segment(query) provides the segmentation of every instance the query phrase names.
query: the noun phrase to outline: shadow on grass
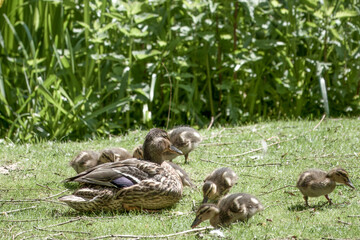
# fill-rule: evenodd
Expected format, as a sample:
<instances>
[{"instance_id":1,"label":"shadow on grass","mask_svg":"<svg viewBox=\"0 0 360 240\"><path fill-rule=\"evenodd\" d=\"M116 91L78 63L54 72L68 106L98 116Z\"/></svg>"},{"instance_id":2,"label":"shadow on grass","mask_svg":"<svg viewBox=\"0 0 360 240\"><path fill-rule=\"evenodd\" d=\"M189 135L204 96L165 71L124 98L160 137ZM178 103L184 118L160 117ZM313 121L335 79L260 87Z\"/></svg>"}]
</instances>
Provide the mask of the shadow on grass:
<instances>
[{"instance_id":1,"label":"shadow on grass","mask_svg":"<svg viewBox=\"0 0 360 240\"><path fill-rule=\"evenodd\" d=\"M289 207L288 208L289 211L298 212L307 210L312 209L318 211L320 210L321 211L334 205L329 205L328 202L322 203L321 202L315 205L305 206L305 204L299 204L293 205Z\"/></svg>"},{"instance_id":2,"label":"shadow on grass","mask_svg":"<svg viewBox=\"0 0 360 240\"><path fill-rule=\"evenodd\" d=\"M61 216L62 217L83 217L81 216L88 217L92 217L109 218L119 216L128 216L149 215L157 215L166 213L167 212L165 211L170 209L165 209L157 211L152 211L150 212L145 210L141 211L140 210L122 211L90 211L80 212L69 208L69 210L65 212L53 212L52 215L57 217Z\"/></svg>"},{"instance_id":3,"label":"shadow on grass","mask_svg":"<svg viewBox=\"0 0 360 240\"><path fill-rule=\"evenodd\" d=\"M68 189L70 190L74 190L79 189L81 185L79 183L75 182L63 182L63 186Z\"/></svg>"}]
</instances>

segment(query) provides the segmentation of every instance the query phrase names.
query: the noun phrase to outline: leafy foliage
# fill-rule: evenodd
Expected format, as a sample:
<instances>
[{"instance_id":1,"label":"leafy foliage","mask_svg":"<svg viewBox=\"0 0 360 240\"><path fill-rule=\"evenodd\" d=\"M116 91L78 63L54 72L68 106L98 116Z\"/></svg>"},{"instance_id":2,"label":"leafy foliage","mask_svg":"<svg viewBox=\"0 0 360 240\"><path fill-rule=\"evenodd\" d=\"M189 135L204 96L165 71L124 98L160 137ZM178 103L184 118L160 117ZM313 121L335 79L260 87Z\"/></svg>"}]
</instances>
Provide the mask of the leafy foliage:
<instances>
[{"instance_id":1,"label":"leafy foliage","mask_svg":"<svg viewBox=\"0 0 360 240\"><path fill-rule=\"evenodd\" d=\"M79 139L118 133L134 127L143 126L148 127L166 125L171 95L170 125L185 124L203 126L209 123L211 117L219 116L217 121L222 124L269 119L320 116L325 109L333 116L359 114L360 68L360 10L357 1L318 1L314 0L268 1L180 1L156 0L148 2L138 1L100 0L82 1L43 1L5 0L1 8L0 43L0 137L5 137L18 141L33 141L39 139Z\"/></svg>"}]
</instances>

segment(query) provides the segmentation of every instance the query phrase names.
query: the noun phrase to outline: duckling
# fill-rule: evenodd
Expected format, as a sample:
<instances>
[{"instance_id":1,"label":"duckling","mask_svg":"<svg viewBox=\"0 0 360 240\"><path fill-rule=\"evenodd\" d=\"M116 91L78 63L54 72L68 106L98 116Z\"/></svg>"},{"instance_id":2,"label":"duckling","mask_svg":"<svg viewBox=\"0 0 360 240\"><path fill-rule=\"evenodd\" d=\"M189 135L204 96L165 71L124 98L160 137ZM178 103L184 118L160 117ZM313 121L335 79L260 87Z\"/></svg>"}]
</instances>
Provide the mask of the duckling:
<instances>
[{"instance_id":1,"label":"duckling","mask_svg":"<svg viewBox=\"0 0 360 240\"><path fill-rule=\"evenodd\" d=\"M185 157L185 163L188 163L188 159L189 153L195 149L199 144L202 140L202 138L200 134L194 129L190 127L183 126L179 126L169 131L169 134L170 140L175 147L182 151ZM173 161L171 160L178 156L177 155L171 154L167 154L166 159L166 160Z\"/></svg>"},{"instance_id":2,"label":"duckling","mask_svg":"<svg viewBox=\"0 0 360 240\"><path fill-rule=\"evenodd\" d=\"M90 151L87 150L83 151L82 151L69 162L70 166L78 173L85 171L85 170L95 166L99 164L98 161L99 157L99 153L89 150Z\"/></svg>"},{"instance_id":3,"label":"duckling","mask_svg":"<svg viewBox=\"0 0 360 240\"><path fill-rule=\"evenodd\" d=\"M133 158L142 159L143 159L143 152L142 145L140 145L136 147L133 151Z\"/></svg>"},{"instance_id":4,"label":"duckling","mask_svg":"<svg viewBox=\"0 0 360 240\"><path fill-rule=\"evenodd\" d=\"M122 148L113 148L109 149L106 149L101 151L99 159L99 164L110 162L122 161L123 160L132 158L132 156L126 149Z\"/></svg>"},{"instance_id":5,"label":"duckling","mask_svg":"<svg viewBox=\"0 0 360 240\"><path fill-rule=\"evenodd\" d=\"M183 186L187 186L192 188L196 188L196 185L194 184L189 176L185 170L178 165L172 162L167 162L169 165L175 169L178 175L179 175L182 182Z\"/></svg>"},{"instance_id":6,"label":"duckling","mask_svg":"<svg viewBox=\"0 0 360 240\"><path fill-rule=\"evenodd\" d=\"M228 193L231 188L235 185L238 179L238 178L235 172L231 169L227 167L223 167L215 170L210 174L208 175L204 181L203 190L203 203L206 203L209 199L212 200L217 200L222 196Z\"/></svg>"},{"instance_id":7,"label":"duckling","mask_svg":"<svg viewBox=\"0 0 360 240\"><path fill-rule=\"evenodd\" d=\"M167 161L168 164L175 169L179 176L180 176L183 186L187 186L192 188L196 188L195 184L192 182L189 176L185 170L178 165L172 162L169 162ZM134 149L133 152L133 157L139 159L143 159L143 154L142 145L140 145Z\"/></svg>"},{"instance_id":8,"label":"duckling","mask_svg":"<svg viewBox=\"0 0 360 240\"><path fill-rule=\"evenodd\" d=\"M172 145L166 132L160 129L155 128L150 130L145 139L143 146L144 158L147 160L129 159L118 162L113 162L101 164L87 170L75 176L64 180L67 182L72 181L85 183L71 195L62 196L58 199L77 211L84 211L115 210L123 211L134 210L146 210L155 211L172 206L178 202L182 196L183 186L179 176L173 168L164 161L164 154L168 152L183 154L180 150L176 148Z\"/></svg>"},{"instance_id":9,"label":"duckling","mask_svg":"<svg viewBox=\"0 0 360 240\"><path fill-rule=\"evenodd\" d=\"M197 226L202 222L210 219L210 223L214 228L223 227L228 227L231 223L239 221L246 221L256 214L264 209L263 205L260 202L255 196L249 194L243 193L236 193L234 194L228 195L222 198L217 205L209 203L205 203L200 206L196 213L196 217L191 226L193 229Z\"/></svg>"},{"instance_id":10,"label":"duckling","mask_svg":"<svg viewBox=\"0 0 360 240\"><path fill-rule=\"evenodd\" d=\"M308 206L308 197L318 197L324 195L327 200L328 200L329 204L332 204L331 199L327 196L335 189L336 183L344 184L354 189L355 189L349 178L347 171L340 167L336 167L328 172L318 169L311 169L304 172L300 175L297 182L297 186L303 195L305 201L305 205Z\"/></svg>"}]
</instances>

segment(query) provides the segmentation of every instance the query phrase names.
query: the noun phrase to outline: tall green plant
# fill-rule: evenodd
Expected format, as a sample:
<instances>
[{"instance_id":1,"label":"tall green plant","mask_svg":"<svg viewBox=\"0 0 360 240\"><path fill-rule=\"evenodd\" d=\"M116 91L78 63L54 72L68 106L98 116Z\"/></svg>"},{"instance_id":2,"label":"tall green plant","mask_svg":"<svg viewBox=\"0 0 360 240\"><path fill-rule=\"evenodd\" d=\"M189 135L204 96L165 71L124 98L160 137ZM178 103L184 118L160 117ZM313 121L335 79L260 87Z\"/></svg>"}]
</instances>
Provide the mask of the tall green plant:
<instances>
[{"instance_id":1,"label":"tall green plant","mask_svg":"<svg viewBox=\"0 0 360 240\"><path fill-rule=\"evenodd\" d=\"M6 137L16 141L34 141L42 139L81 139L120 133L134 127L166 126L170 107L170 126L183 124L206 126L213 116L221 124L287 117L315 117L323 114L327 98L329 111L333 116L356 115L360 112L359 95L360 87L359 50L360 26L358 1L324 1L323 5L319 0L261 1L225 1L207 0L185 1L107 1L103 0L71 1L41 1L13 0L4 2L0 9L0 138Z\"/></svg>"}]
</instances>

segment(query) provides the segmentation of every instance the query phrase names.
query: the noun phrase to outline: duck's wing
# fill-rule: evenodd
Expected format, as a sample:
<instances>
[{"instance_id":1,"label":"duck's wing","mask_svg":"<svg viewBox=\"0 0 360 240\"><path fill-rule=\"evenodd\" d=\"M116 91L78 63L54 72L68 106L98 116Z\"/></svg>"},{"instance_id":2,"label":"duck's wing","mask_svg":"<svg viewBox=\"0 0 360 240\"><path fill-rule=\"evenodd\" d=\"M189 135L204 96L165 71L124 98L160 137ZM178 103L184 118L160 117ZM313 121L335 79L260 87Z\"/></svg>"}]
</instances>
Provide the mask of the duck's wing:
<instances>
[{"instance_id":1,"label":"duck's wing","mask_svg":"<svg viewBox=\"0 0 360 240\"><path fill-rule=\"evenodd\" d=\"M157 174L162 171L161 167L155 163L147 162L135 159L123 160L125 161L117 162L107 163L96 166L73 177L67 179L64 181L72 181L89 184L120 188L127 187L137 184L146 179L150 179Z\"/></svg>"}]
</instances>

